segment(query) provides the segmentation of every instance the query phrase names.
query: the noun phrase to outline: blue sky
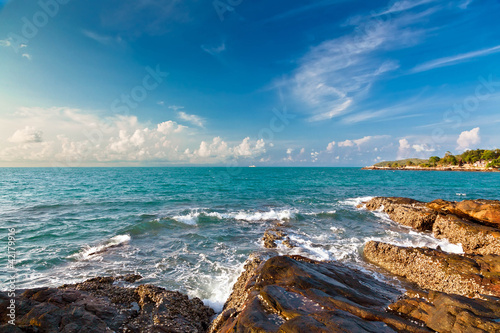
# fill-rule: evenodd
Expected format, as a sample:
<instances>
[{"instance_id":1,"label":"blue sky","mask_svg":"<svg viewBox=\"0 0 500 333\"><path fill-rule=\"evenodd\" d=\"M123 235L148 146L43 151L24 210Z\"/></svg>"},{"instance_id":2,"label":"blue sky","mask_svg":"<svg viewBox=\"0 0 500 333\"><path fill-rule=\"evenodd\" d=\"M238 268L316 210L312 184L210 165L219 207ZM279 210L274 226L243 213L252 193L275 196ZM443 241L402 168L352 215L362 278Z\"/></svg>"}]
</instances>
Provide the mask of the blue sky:
<instances>
[{"instance_id":1,"label":"blue sky","mask_svg":"<svg viewBox=\"0 0 500 333\"><path fill-rule=\"evenodd\" d=\"M45 0L38 1L12 0L0 3L0 166L256 165L265 166L357 166L395 158L422 157L479 148L499 148L500 62L500 2L492 0L298 1L222 0L218 1L176 0L109 0L105 1Z\"/></svg>"}]
</instances>

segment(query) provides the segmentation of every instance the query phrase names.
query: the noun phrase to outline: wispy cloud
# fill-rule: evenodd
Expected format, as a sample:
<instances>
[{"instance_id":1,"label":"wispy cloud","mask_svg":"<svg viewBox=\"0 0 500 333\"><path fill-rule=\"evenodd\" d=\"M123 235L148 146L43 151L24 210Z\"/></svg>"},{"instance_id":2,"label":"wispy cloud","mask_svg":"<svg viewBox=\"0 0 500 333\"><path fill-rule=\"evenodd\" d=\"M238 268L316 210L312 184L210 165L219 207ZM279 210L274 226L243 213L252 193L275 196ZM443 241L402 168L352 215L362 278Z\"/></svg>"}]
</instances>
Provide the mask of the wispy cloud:
<instances>
[{"instance_id":1,"label":"wispy cloud","mask_svg":"<svg viewBox=\"0 0 500 333\"><path fill-rule=\"evenodd\" d=\"M417 44L425 33L424 29L413 26L436 11L425 8L424 12L420 10L410 14L403 13L383 20L375 19L361 23L353 33L323 43L315 47L299 61L300 65L291 81L293 95L305 103L306 109L312 114L308 121L320 121L334 118L350 112L355 108L357 103L368 95L373 84L388 74L398 69L399 65L398 61L385 58L380 56L381 52L409 47ZM396 8L411 8L409 3L401 1L396 3L386 10L396 11ZM427 0L421 4L431 1Z\"/></svg>"},{"instance_id":2,"label":"wispy cloud","mask_svg":"<svg viewBox=\"0 0 500 333\"><path fill-rule=\"evenodd\" d=\"M455 56L445 57L433 60L417 66L410 71L414 73L422 72L442 67L454 65L480 57L489 55L500 52L500 45L493 47L489 48L457 55Z\"/></svg>"},{"instance_id":3,"label":"wispy cloud","mask_svg":"<svg viewBox=\"0 0 500 333\"><path fill-rule=\"evenodd\" d=\"M217 55L226 50L226 46L224 42L223 42L219 45L214 47L204 46L206 45L201 45L202 50L214 56Z\"/></svg>"},{"instance_id":4,"label":"wispy cloud","mask_svg":"<svg viewBox=\"0 0 500 333\"><path fill-rule=\"evenodd\" d=\"M23 57L29 60L32 60L32 56L31 55L27 53L23 53L22 56Z\"/></svg>"},{"instance_id":5,"label":"wispy cloud","mask_svg":"<svg viewBox=\"0 0 500 333\"><path fill-rule=\"evenodd\" d=\"M437 1L435 0L420 0L416 1L412 0L404 0L402 1L398 1L396 2L391 6L387 9L379 13L374 15L374 16L378 16L396 13L409 10L413 8L427 4L433 2Z\"/></svg>"},{"instance_id":6,"label":"wispy cloud","mask_svg":"<svg viewBox=\"0 0 500 333\"><path fill-rule=\"evenodd\" d=\"M464 0L458 7L462 9L467 9L469 5L470 4L474 1L472 0Z\"/></svg>"},{"instance_id":7,"label":"wispy cloud","mask_svg":"<svg viewBox=\"0 0 500 333\"><path fill-rule=\"evenodd\" d=\"M87 30L82 30L82 34L87 37L101 44L106 45L107 45L114 42L118 42L118 43L122 41L121 37L116 37L108 36L100 34Z\"/></svg>"},{"instance_id":8,"label":"wispy cloud","mask_svg":"<svg viewBox=\"0 0 500 333\"><path fill-rule=\"evenodd\" d=\"M181 111L182 112L178 112L178 117L183 120L191 123L199 127L204 127L204 122L202 118L196 115L191 115Z\"/></svg>"},{"instance_id":9,"label":"wispy cloud","mask_svg":"<svg viewBox=\"0 0 500 333\"><path fill-rule=\"evenodd\" d=\"M348 1L346 0L326 0L320 1L315 3L299 7L271 17L261 22L262 23L267 23L281 20L286 19L300 15L302 15L307 12L310 11L322 8L322 7L331 6L335 4Z\"/></svg>"},{"instance_id":10,"label":"wispy cloud","mask_svg":"<svg viewBox=\"0 0 500 333\"><path fill-rule=\"evenodd\" d=\"M0 40L0 46L7 47L11 46L11 42L10 39L6 39L4 40Z\"/></svg>"}]
</instances>

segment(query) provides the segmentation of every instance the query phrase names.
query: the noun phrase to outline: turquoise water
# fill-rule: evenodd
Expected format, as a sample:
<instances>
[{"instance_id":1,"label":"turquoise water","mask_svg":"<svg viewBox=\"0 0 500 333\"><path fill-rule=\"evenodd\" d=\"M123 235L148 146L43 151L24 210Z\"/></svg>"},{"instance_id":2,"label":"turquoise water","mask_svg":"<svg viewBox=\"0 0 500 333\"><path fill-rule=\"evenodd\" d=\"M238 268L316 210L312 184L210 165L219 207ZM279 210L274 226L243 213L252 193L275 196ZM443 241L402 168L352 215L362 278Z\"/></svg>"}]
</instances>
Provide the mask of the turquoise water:
<instances>
[{"instance_id":1,"label":"turquoise water","mask_svg":"<svg viewBox=\"0 0 500 333\"><path fill-rule=\"evenodd\" d=\"M3 268L7 265L7 236L9 228L16 228L17 288L53 285L80 281L93 276L138 273L145 277L141 281L188 293L219 309L230 292L232 284L242 269L242 264L252 252L264 250L260 240L265 229L278 220L289 228L291 239L299 246L291 251L280 245L274 253L294 253L325 260L339 260L366 270L372 268L361 260L360 252L365 241L374 239L405 245L443 246L459 253L460 248L393 223L382 213L355 208L357 204L374 196L404 196L426 201L438 198L457 200L468 198L500 199L500 173L425 172L413 171L364 171L357 168L249 168L237 169L215 168L87 168L65 169L41 168L4 168L0 170L1 271L1 290L5 289L8 276Z\"/></svg>"}]
</instances>

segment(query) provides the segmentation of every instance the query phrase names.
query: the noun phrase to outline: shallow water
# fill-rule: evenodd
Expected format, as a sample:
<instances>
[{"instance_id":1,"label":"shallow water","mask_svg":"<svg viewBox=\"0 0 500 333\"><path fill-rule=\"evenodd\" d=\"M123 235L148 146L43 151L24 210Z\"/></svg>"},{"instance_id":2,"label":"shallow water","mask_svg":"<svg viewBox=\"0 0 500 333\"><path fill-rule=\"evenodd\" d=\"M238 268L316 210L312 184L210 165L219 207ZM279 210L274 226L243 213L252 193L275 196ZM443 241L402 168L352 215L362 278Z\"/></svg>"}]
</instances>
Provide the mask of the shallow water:
<instances>
[{"instance_id":1,"label":"shallow water","mask_svg":"<svg viewBox=\"0 0 500 333\"><path fill-rule=\"evenodd\" d=\"M217 310L221 308L242 268L242 264L252 252L264 249L260 240L265 229L278 219L289 228L290 238L299 246L291 251L280 245L275 252L299 254L322 260L339 260L367 271L374 272L360 257L363 244L370 239L408 246L440 247L453 252L460 252L462 247L434 239L430 234L418 233L390 221L384 213L357 209L356 205L374 196L404 196L426 201L439 198L457 200L479 198L500 199L500 173L397 171L364 171L357 168L249 168L230 170L223 168L87 168L65 169L39 168L0 168L1 266L7 266L7 228L16 228L17 288L57 285L76 282L99 275L141 274L146 282L199 297ZM2 268L0 289L6 289L7 274Z\"/></svg>"}]
</instances>

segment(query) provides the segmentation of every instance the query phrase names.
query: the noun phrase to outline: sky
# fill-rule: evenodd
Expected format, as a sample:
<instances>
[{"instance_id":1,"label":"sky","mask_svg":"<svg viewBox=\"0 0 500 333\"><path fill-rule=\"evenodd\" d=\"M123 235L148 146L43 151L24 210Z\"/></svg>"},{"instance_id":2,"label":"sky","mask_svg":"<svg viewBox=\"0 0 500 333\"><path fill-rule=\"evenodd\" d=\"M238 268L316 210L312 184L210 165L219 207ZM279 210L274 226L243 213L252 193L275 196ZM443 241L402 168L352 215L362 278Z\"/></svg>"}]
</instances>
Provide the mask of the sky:
<instances>
[{"instance_id":1,"label":"sky","mask_svg":"<svg viewBox=\"0 0 500 333\"><path fill-rule=\"evenodd\" d=\"M381 161L413 157L426 158L450 151L457 154L469 149L500 149L500 0L401 0L391 1L303 0L218 0L214 1L190 0L0 0L0 167L169 166L365 166Z\"/></svg>"}]
</instances>

